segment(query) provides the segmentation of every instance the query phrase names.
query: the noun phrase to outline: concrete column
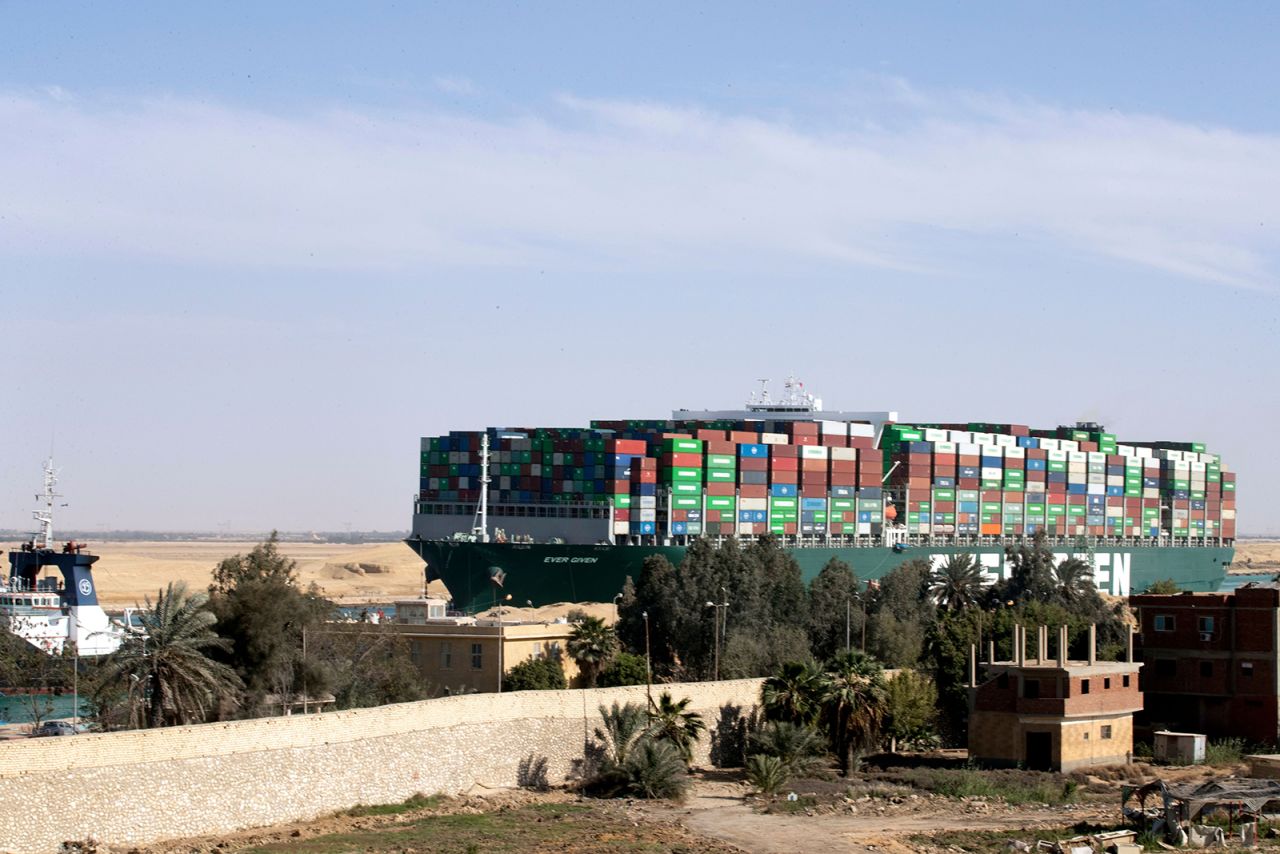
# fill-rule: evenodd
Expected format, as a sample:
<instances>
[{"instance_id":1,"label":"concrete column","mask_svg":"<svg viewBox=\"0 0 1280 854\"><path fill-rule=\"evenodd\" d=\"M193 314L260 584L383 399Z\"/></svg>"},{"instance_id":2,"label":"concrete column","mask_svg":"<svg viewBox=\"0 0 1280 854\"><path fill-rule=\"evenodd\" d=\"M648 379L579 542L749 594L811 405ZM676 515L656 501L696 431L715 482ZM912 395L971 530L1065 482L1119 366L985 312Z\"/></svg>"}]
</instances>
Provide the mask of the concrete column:
<instances>
[{"instance_id":1,"label":"concrete column","mask_svg":"<svg viewBox=\"0 0 1280 854\"><path fill-rule=\"evenodd\" d=\"M1024 628L1020 625L1015 624L1014 631L1014 641L1015 649L1014 662L1019 667L1023 666L1025 662L1025 645Z\"/></svg>"},{"instance_id":2,"label":"concrete column","mask_svg":"<svg viewBox=\"0 0 1280 854\"><path fill-rule=\"evenodd\" d=\"M971 644L970 651L969 674L969 688L977 688L977 644Z\"/></svg>"},{"instance_id":3,"label":"concrete column","mask_svg":"<svg viewBox=\"0 0 1280 854\"><path fill-rule=\"evenodd\" d=\"M1127 625L1126 652L1126 662L1132 664L1134 661L1135 644L1134 637L1134 629L1132 625Z\"/></svg>"},{"instance_id":4,"label":"concrete column","mask_svg":"<svg viewBox=\"0 0 1280 854\"><path fill-rule=\"evenodd\" d=\"M1068 627L1064 625L1059 627L1058 638L1058 651L1057 666L1062 669L1066 666L1068 659Z\"/></svg>"},{"instance_id":5,"label":"concrete column","mask_svg":"<svg viewBox=\"0 0 1280 854\"><path fill-rule=\"evenodd\" d=\"M1038 652L1038 664L1044 665L1048 658L1048 630L1047 625L1040 625L1037 630Z\"/></svg>"},{"instance_id":6,"label":"concrete column","mask_svg":"<svg viewBox=\"0 0 1280 854\"><path fill-rule=\"evenodd\" d=\"M1097 663L1097 649L1096 624L1090 624L1088 636L1088 663L1091 667Z\"/></svg>"},{"instance_id":7,"label":"concrete column","mask_svg":"<svg viewBox=\"0 0 1280 854\"><path fill-rule=\"evenodd\" d=\"M995 644L994 640L988 640L987 660L989 664L994 664L996 660Z\"/></svg>"}]
</instances>

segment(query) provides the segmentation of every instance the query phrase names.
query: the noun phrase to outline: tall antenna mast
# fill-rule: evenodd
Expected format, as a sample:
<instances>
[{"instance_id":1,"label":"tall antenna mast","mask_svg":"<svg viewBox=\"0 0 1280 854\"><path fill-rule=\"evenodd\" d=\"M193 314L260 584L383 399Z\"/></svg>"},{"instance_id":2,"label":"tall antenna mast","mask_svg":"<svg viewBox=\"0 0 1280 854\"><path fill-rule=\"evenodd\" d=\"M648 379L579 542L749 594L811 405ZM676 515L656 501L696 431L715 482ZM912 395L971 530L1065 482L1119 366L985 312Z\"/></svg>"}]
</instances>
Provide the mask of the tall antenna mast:
<instances>
[{"instance_id":1,"label":"tall antenna mast","mask_svg":"<svg viewBox=\"0 0 1280 854\"><path fill-rule=\"evenodd\" d=\"M36 500L44 503L44 508L33 512L33 517L40 525L40 530L35 535L38 540L39 547L49 549L53 547L53 511L56 499L63 497L55 492L57 480L57 472L54 468L52 455L46 461L44 467L44 485L43 492L35 496Z\"/></svg>"},{"instance_id":2,"label":"tall antenna mast","mask_svg":"<svg viewBox=\"0 0 1280 854\"><path fill-rule=\"evenodd\" d=\"M472 532L483 543L489 543L489 534L487 524L488 495L490 480L489 472L490 450L488 431L482 433L481 442L481 465L479 517L479 524Z\"/></svg>"}]
</instances>

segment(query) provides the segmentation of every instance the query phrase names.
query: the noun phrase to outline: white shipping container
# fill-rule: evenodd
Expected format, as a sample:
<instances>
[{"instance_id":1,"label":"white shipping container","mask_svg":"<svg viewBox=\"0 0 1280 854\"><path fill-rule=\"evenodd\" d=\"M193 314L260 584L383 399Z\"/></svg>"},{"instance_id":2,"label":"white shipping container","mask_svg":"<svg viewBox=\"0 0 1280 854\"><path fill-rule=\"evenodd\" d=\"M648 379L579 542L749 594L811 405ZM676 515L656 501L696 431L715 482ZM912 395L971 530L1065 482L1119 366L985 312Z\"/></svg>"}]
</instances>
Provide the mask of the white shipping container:
<instances>
[{"instance_id":1,"label":"white shipping container","mask_svg":"<svg viewBox=\"0 0 1280 854\"><path fill-rule=\"evenodd\" d=\"M1207 464L1219 463L1219 459L1218 455L1210 453L1201 453L1200 456L1201 461Z\"/></svg>"},{"instance_id":2,"label":"white shipping container","mask_svg":"<svg viewBox=\"0 0 1280 854\"><path fill-rule=\"evenodd\" d=\"M1117 451L1118 455L1128 458L1132 458L1136 456L1135 450L1132 446L1122 445L1117 445Z\"/></svg>"},{"instance_id":3,"label":"white shipping container","mask_svg":"<svg viewBox=\"0 0 1280 854\"><path fill-rule=\"evenodd\" d=\"M656 509L632 509L631 514L632 521L656 521L657 516Z\"/></svg>"},{"instance_id":4,"label":"white shipping container","mask_svg":"<svg viewBox=\"0 0 1280 854\"><path fill-rule=\"evenodd\" d=\"M1107 455L1100 452L1091 452L1087 452L1087 463L1096 463L1105 464Z\"/></svg>"},{"instance_id":5,"label":"white shipping container","mask_svg":"<svg viewBox=\"0 0 1280 854\"><path fill-rule=\"evenodd\" d=\"M764 510L768 509L768 498L739 498L738 503L739 509L746 510Z\"/></svg>"},{"instance_id":6,"label":"white shipping container","mask_svg":"<svg viewBox=\"0 0 1280 854\"><path fill-rule=\"evenodd\" d=\"M1107 517L1124 517L1124 507L1115 507L1109 506L1105 508Z\"/></svg>"},{"instance_id":7,"label":"white shipping container","mask_svg":"<svg viewBox=\"0 0 1280 854\"><path fill-rule=\"evenodd\" d=\"M857 533L860 535L869 535L871 532L871 523L862 522L864 523L858 523L857 528Z\"/></svg>"},{"instance_id":8,"label":"white shipping container","mask_svg":"<svg viewBox=\"0 0 1280 854\"><path fill-rule=\"evenodd\" d=\"M1047 460L1057 462L1067 462L1068 456L1067 452L1060 450L1049 450L1046 454Z\"/></svg>"},{"instance_id":9,"label":"white shipping container","mask_svg":"<svg viewBox=\"0 0 1280 854\"><path fill-rule=\"evenodd\" d=\"M822 420L818 422L821 436L836 436L847 437L849 428L847 422Z\"/></svg>"},{"instance_id":10,"label":"white shipping container","mask_svg":"<svg viewBox=\"0 0 1280 854\"><path fill-rule=\"evenodd\" d=\"M976 456L980 454L982 448L978 444L970 442L964 442L960 443L957 443L957 453L963 455L969 455Z\"/></svg>"},{"instance_id":11,"label":"white shipping container","mask_svg":"<svg viewBox=\"0 0 1280 854\"><path fill-rule=\"evenodd\" d=\"M931 428L926 428L923 432L923 437L925 441L935 442L948 441L948 436L946 430Z\"/></svg>"},{"instance_id":12,"label":"white shipping container","mask_svg":"<svg viewBox=\"0 0 1280 854\"><path fill-rule=\"evenodd\" d=\"M1028 493L1043 493L1047 491L1047 484L1043 481L1027 481L1025 484L1025 491Z\"/></svg>"},{"instance_id":13,"label":"white shipping container","mask_svg":"<svg viewBox=\"0 0 1280 854\"><path fill-rule=\"evenodd\" d=\"M1194 473L1204 473L1206 470L1206 465L1203 461L1194 460L1190 462L1190 469L1194 475Z\"/></svg>"},{"instance_id":14,"label":"white shipping container","mask_svg":"<svg viewBox=\"0 0 1280 854\"><path fill-rule=\"evenodd\" d=\"M1104 484L1098 483L1089 483L1086 488L1088 495L1105 495L1106 488Z\"/></svg>"},{"instance_id":15,"label":"white shipping container","mask_svg":"<svg viewBox=\"0 0 1280 854\"><path fill-rule=\"evenodd\" d=\"M615 521L613 524L612 533L616 535L624 535L629 533L629 527L630 523L627 521Z\"/></svg>"},{"instance_id":16,"label":"white shipping container","mask_svg":"<svg viewBox=\"0 0 1280 854\"><path fill-rule=\"evenodd\" d=\"M990 433L973 432L973 442L980 445L990 445L994 444L994 435Z\"/></svg>"},{"instance_id":17,"label":"white shipping container","mask_svg":"<svg viewBox=\"0 0 1280 854\"><path fill-rule=\"evenodd\" d=\"M1005 447L1005 459L1025 459L1025 449L1017 446Z\"/></svg>"},{"instance_id":18,"label":"white shipping container","mask_svg":"<svg viewBox=\"0 0 1280 854\"><path fill-rule=\"evenodd\" d=\"M1160 462L1158 459L1150 458L1143 458L1143 469L1147 472L1154 472L1158 473L1160 470Z\"/></svg>"},{"instance_id":19,"label":"white shipping container","mask_svg":"<svg viewBox=\"0 0 1280 854\"><path fill-rule=\"evenodd\" d=\"M1158 487L1154 488L1144 488L1142 498L1160 498L1160 491Z\"/></svg>"},{"instance_id":20,"label":"white shipping container","mask_svg":"<svg viewBox=\"0 0 1280 854\"><path fill-rule=\"evenodd\" d=\"M1227 520L1229 519L1234 520L1236 517L1236 510L1233 508L1222 508L1221 513L1222 519Z\"/></svg>"},{"instance_id":21,"label":"white shipping container","mask_svg":"<svg viewBox=\"0 0 1280 854\"><path fill-rule=\"evenodd\" d=\"M982 467L980 470L980 477L983 479L998 479L1003 477L1003 469L998 467Z\"/></svg>"},{"instance_id":22,"label":"white shipping container","mask_svg":"<svg viewBox=\"0 0 1280 854\"><path fill-rule=\"evenodd\" d=\"M981 445L981 455L988 457L1003 458L1003 448L989 442Z\"/></svg>"},{"instance_id":23,"label":"white shipping container","mask_svg":"<svg viewBox=\"0 0 1280 854\"><path fill-rule=\"evenodd\" d=\"M1125 487L1125 477L1122 475L1106 475L1106 485L1112 487Z\"/></svg>"},{"instance_id":24,"label":"white shipping container","mask_svg":"<svg viewBox=\"0 0 1280 854\"><path fill-rule=\"evenodd\" d=\"M1068 451L1067 456L1068 462L1074 465L1077 464L1087 464L1088 460L1088 456L1087 453L1073 450L1074 451Z\"/></svg>"},{"instance_id":25,"label":"white shipping container","mask_svg":"<svg viewBox=\"0 0 1280 854\"><path fill-rule=\"evenodd\" d=\"M1056 451L1061 450L1060 441L1054 438L1039 438L1039 444L1041 449L1049 451Z\"/></svg>"},{"instance_id":26,"label":"white shipping container","mask_svg":"<svg viewBox=\"0 0 1280 854\"><path fill-rule=\"evenodd\" d=\"M633 508L637 508L648 509L656 507L656 496L633 496L632 503Z\"/></svg>"},{"instance_id":27,"label":"white shipping container","mask_svg":"<svg viewBox=\"0 0 1280 854\"><path fill-rule=\"evenodd\" d=\"M1059 449L1068 452L1079 452L1079 443L1073 440L1059 440Z\"/></svg>"},{"instance_id":28,"label":"white shipping container","mask_svg":"<svg viewBox=\"0 0 1280 854\"><path fill-rule=\"evenodd\" d=\"M828 449L824 446L800 446L800 453L802 459L820 459L825 460L828 456Z\"/></svg>"},{"instance_id":29,"label":"white shipping container","mask_svg":"<svg viewBox=\"0 0 1280 854\"><path fill-rule=\"evenodd\" d=\"M1106 486L1106 475L1103 473L1087 473L1086 478L1086 482L1091 485L1096 484Z\"/></svg>"},{"instance_id":30,"label":"white shipping container","mask_svg":"<svg viewBox=\"0 0 1280 854\"><path fill-rule=\"evenodd\" d=\"M753 531L753 526L751 522L744 523L740 522L737 526L737 532L740 534L751 534Z\"/></svg>"},{"instance_id":31,"label":"white shipping container","mask_svg":"<svg viewBox=\"0 0 1280 854\"><path fill-rule=\"evenodd\" d=\"M856 449L852 448L834 447L830 449L830 458L833 460L838 460L855 461L857 457Z\"/></svg>"},{"instance_id":32,"label":"white shipping container","mask_svg":"<svg viewBox=\"0 0 1280 854\"><path fill-rule=\"evenodd\" d=\"M967 431L952 430L948 431L950 441L957 443L971 444L975 444L974 435L971 431Z\"/></svg>"},{"instance_id":33,"label":"white shipping container","mask_svg":"<svg viewBox=\"0 0 1280 854\"><path fill-rule=\"evenodd\" d=\"M956 443L949 441L940 441L934 443L934 449L935 453L956 453Z\"/></svg>"},{"instance_id":34,"label":"white shipping container","mask_svg":"<svg viewBox=\"0 0 1280 854\"><path fill-rule=\"evenodd\" d=\"M789 444L789 439L785 434L771 433L762 433L760 439L760 443L765 444Z\"/></svg>"},{"instance_id":35,"label":"white shipping container","mask_svg":"<svg viewBox=\"0 0 1280 854\"><path fill-rule=\"evenodd\" d=\"M849 436L854 437L875 438L875 429L873 425L867 423L855 422L849 422Z\"/></svg>"}]
</instances>

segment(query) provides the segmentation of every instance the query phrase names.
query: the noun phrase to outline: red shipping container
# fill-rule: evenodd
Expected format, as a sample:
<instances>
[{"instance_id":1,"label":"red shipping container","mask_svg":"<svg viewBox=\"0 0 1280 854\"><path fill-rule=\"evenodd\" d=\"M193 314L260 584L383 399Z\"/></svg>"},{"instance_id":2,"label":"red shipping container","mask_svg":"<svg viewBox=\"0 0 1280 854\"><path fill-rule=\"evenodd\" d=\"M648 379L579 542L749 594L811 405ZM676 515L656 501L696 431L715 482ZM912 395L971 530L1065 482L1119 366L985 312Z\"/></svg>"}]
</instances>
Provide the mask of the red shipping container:
<instances>
[{"instance_id":1,"label":"red shipping container","mask_svg":"<svg viewBox=\"0 0 1280 854\"><path fill-rule=\"evenodd\" d=\"M1038 448L1025 449L1025 459L1046 460L1047 458L1047 451Z\"/></svg>"},{"instance_id":2,"label":"red shipping container","mask_svg":"<svg viewBox=\"0 0 1280 854\"><path fill-rule=\"evenodd\" d=\"M980 500L986 502L1001 501L1003 496L1001 490L988 490L980 492Z\"/></svg>"},{"instance_id":3,"label":"red shipping container","mask_svg":"<svg viewBox=\"0 0 1280 854\"><path fill-rule=\"evenodd\" d=\"M831 472L856 472L858 467L856 460L840 460L834 459L829 461L829 468Z\"/></svg>"},{"instance_id":4,"label":"red shipping container","mask_svg":"<svg viewBox=\"0 0 1280 854\"><path fill-rule=\"evenodd\" d=\"M958 478L956 481L956 488L961 489L977 489L980 484L980 480L977 478Z\"/></svg>"},{"instance_id":5,"label":"red shipping container","mask_svg":"<svg viewBox=\"0 0 1280 854\"><path fill-rule=\"evenodd\" d=\"M633 467L630 479L632 483L657 483L657 472L637 469ZM562 478L552 478L555 479L564 479Z\"/></svg>"},{"instance_id":6,"label":"red shipping container","mask_svg":"<svg viewBox=\"0 0 1280 854\"><path fill-rule=\"evenodd\" d=\"M801 487L800 492L801 496L807 498L823 498L827 497L827 487L825 483L818 485L812 485L806 484Z\"/></svg>"},{"instance_id":7,"label":"red shipping container","mask_svg":"<svg viewBox=\"0 0 1280 854\"><path fill-rule=\"evenodd\" d=\"M617 454L644 454L648 451L646 442L642 440L626 439L614 439L605 441L605 449L606 453Z\"/></svg>"},{"instance_id":8,"label":"red shipping container","mask_svg":"<svg viewBox=\"0 0 1280 854\"><path fill-rule=\"evenodd\" d=\"M799 471L794 471L778 470L770 473L770 478L771 483L784 484L796 484L799 480Z\"/></svg>"},{"instance_id":9,"label":"red shipping container","mask_svg":"<svg viewBox=\"0 0 1280 854\"><path fill-rule=\"evenodd\" d=\"M799 460L795 458L779 457L771 457L769 460L769 471L799 471Z\"/></svg>"},{"instance_id":10,"label":"red shipping container","mask_svg":"<svg viewBox=\"0 0 1280 854\"><path fill-rule=\"evenodd\" d=\"M727 455L735 455L737 452L737 447L735 443L730 441L714 441L708 442L705 447L706 453L710 454Z\"/></svg>"},{"instance_id":11,"label":"red shipping container","mask_svg":"<svg viewBox=\"0 0 1280 854\"><path fill-rule=\"evenodd\" d=\"M851 487L857 485L857 476L855 472L832 472L829 477L829 481L832 486L846 486Z\"/></svg>"},{"instance_id":12,"label":"red shipping container","mask_svg":"<svg viewBox=\"0 0 1280 854\"><path fill-rule=\"evenodd\" d=\"M707 495L720 496L731 496L735 494L736 484L727 482L713 482L705 485L705 492Z\"/></svg>"},{"instance_id":13,"label":"red shipping container","mask_svg":"<svg viewBox=\"0 0 1280 854\"><path fill-rule=\"evenodd\" d=\"M661 465L664 467L701 468L703 465L703 455L698 453L672 453L670 454L663 454L661 458Z\"/></svg>"},{"instance_id":14,"label":"red shipping container","mask_svg":"<svg viewBox=\"0 0 1280 854\"><path fill-rule=\"evenodd\" d=\"M792 436L803 435L813 435L815 436L819 434L819 425L813 421L791 421L786 423L782 432Z\"/></svg>"},{"instance_id":15,"label":"red shipping container","mask_svg":"<svg viewBox=\"0 0 1280 854\"><path fill-rule=\"evenodd\" d=\"M792 444L790 445L769 445L770 458L799 458L800 455L799 446Z\"/></svg>"},{"instance_id":16,"label":"red shipping container","mask_svg":"<svg viewBox=\"0 0 1280 854\"><path fill-rule=\"evenodd\" d=\"M705 442L718 441L724 440L725 435L725 431L719 430L699 429L695 431L695 437Z\"/></svg>"},{"instance_id":17,"label":"red shipping container","mask_svg":"<svg viewBox=\"0 0 1280 854\"><path fill-rule=\"evenodd\" d=\"M736 444L754 444L759 443L759 434L755 432L743 431L729 431L728 437L730 441Z\"/></svg>"},{"instance_id":18,"label":"red shipping container","mask_svg":"<svg viewBox=\"0 0 1280 854\"><path fill-rule=\"evenodd\" d=\"M768 523L752 523L751 527L752 529L752 533L756 535L762 535L768 532Z\"/></svg>"},{"instance_id":19,"label":"red shipping container","mask_svg":"<svg viewBox=\"0 0 1280 854\"><path fill-rule=\"evenodd\" d=\"M859 452L876 450L874 447L874 439L870 437L850 437L849 443L849 447L856 448Z\"/></svg>"},{"instance_id":20,"label":"red shipping container","mask_svg":"<svg viewBox=\"0 0 1280 854\"><path fill-rule=\"evenodd\" d=\"M849 447L849 441L848 437L835 435L825 435L821 437L821 445L828 447Z\"/></svg>"},{"instance_id":21,"label":"red shipping container","mask_svg":"<svg viewBox=\"0 0 1280 854\"><path fill-rule=\"evenodd\" d=\"M713 523L721 521L721 511L717 510L707 510L705 513L705 521L709 523Z\"/></svg>"},{"instance_id":22,"label":"red shipping container","mask_svg":"<svg viewBox=\"0 0 1280 854\"><path fill-rule=\"evenodd\" d=\"M671 521L680 522L687 521L687 510L671 510Z\"/></svg>"},{"instance_id":23,"label":"red shipping container","mask_svg":"<svg viewBox=\"0 0 1280 854\"><path fill-rule=\"evenodd\" d=\"M768 487L764 485L746 484L738 486L738 493L741 498L764 498L768 497Z\"/></svg>"},{"instance_id":24,"label":"red shipping container","mask_svg":"<svg viewBox=\"0 0 1280 854\"><path fill-rule=\"evenodd\" d=\"M784 529L784 533L788 535L793 535L797 533L798 529L798 523L785 523L783 527Z\"/></svg>"},{"instance_id":25,"label":"red shipping container","mask_svg":"<svg viewBox=\"0 0 1280 854\"><path fill-rule=\"evenodd\" d=\"M615 508L613 517L615 521L629 521L630 517L630 510L627 508Z\"/></svg>"},{"instance_id":26,"label":"red shipping container","mask_svg":"<svg viewBox=\"0 0 1280 854\"><path fill-rule=\"evenodd\" d=\"M815 446L819 445L819 437L816 435L796 435L792 437L793 446Z\"/></svg>"},{"instance_id":27,"label":"red shipping container","mask_svg":"<svg viewBox=\"0 0 1280 854\"><path fill-rule=\"evenodd\" d=\"M744 457L738 459L738 467L739 471L748 471L767 472L769 469L769 459L761 457L757 458Z\"/></svg>"},{"instance_id":28,"label":"red shipping container","mask_svg":"<svg viewBox=\"0 0 1280 854\"><path fill-rule=\"evenodd\" d=\"M829 461L825 459L806 459L800 460L802 470L807 472L812 471L816 471L827 472L829 465Z\"/></svg>"}]
</instances>

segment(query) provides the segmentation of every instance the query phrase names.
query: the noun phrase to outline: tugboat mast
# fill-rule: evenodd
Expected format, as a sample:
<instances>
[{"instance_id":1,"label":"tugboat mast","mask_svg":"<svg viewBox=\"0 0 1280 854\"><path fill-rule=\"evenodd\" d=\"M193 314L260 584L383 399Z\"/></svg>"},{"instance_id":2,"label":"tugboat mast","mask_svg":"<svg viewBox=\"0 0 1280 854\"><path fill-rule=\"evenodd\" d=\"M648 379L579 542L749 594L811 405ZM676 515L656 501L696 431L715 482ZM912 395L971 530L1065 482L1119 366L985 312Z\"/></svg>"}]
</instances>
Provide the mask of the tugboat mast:
<instances>
[{"instance_id":1,"label":"tugboat mast","mask_svg":"<svg viewBox=\"0 0 1280 854\"><path fill-rule=\"evenodd\" d=\"M40 530L34 534L37 548L52 549L54 545L53 512L56 499L63 496L56 493L57 473L54 467L53 458L49 457L45 462L44 469L44 483L43 492L35 496L37 502L43 502L43 509L34 511L33 516L40 526Z\"/></svg>"}]
</instances>

